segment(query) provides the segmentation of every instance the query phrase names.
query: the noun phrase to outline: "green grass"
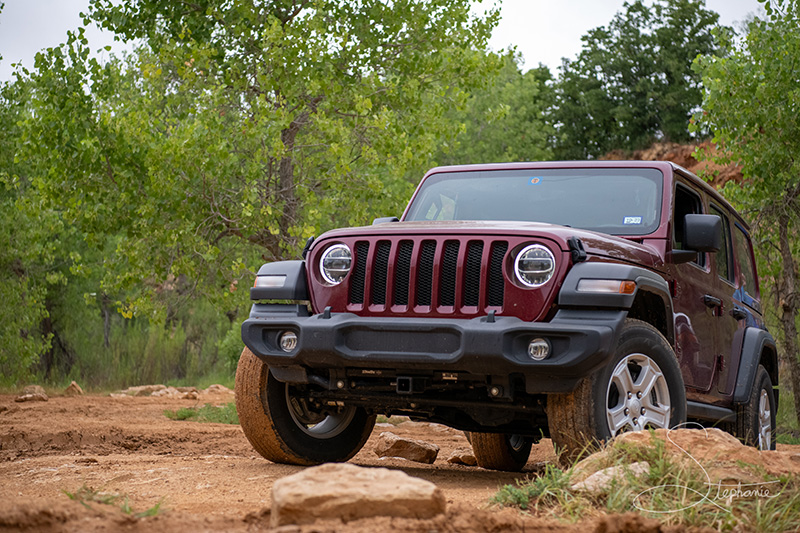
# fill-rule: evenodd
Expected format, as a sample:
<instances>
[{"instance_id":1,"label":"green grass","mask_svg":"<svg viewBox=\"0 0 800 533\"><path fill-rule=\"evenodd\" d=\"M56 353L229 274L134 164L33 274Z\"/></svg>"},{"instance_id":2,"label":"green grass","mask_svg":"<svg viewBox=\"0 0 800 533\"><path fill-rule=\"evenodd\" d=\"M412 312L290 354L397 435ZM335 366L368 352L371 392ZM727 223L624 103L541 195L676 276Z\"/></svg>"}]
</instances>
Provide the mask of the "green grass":
<instances>
[{"instance_id":1,"label":"green grass","mask_svg":"<svg viewBox=\"0 0 800 533\"><path fill-rule=\"evenodd\" d=\"M797 530L800 526L800 480L794 478L770 479L750 465L738 465L749 470L755 478L778 482L759 486L762 490L766 489L770 497L761 494L744 497L723 498L716 485L709 486L704 472L695 463L678 461L666 451L663 440L651 447L631 447L618 444L609 450L603 461L591 470L621 465L622 471L604 488L594 494L570 488L582 478L574 468L564 470L549 464L540 475L501 488L490 500L495 505L515 507L538 516L547 516L573 522L604 513L623 513L632 511L662 521L666 526L693 527L710 527L718 530L775 531ZM650 465L649 472L637 477L624 467L644 460Z\"/></svg>"},{"instance_id":2,"label":"green grass","mask_svg":"<svg viewBox=\"0 0 800 533\"><path fill-rule=\"evenodd\" d=\"M189 420L199 422L203 422L220 423L238 425L239 421L235 403L232 402L220 407L206 404L201 407L182 408L174 411L170 410L165 410L164 415L173 420Z\"/></svg>"},{"instance_id":3,"label":"green grass","mask_svg":"<svg viewBox=\"0 0 800 533\"><path fill-rule=\"evenodd\" d=\"M90 509L94 508L90 505L93 503L118 507L126 514L130 515L137 519L145 517L156 516L161 510L162 501L147 510L139 512L135 512L131 506L127 496L94 489L84 485L75 492L63 491L69 498L80 503Z\"/></svg>"},{"instance_id":4,"label":"green grass","mask_svg":"<svg viewBox=\"0 0 800 533\"><path fill-rule=\"evenodd\" d=\"M777 432L776 441L782 444L800 444L800 425L798 425L797 417L794 411L794 402L793 395L782 388L780 396L779 406L776 417Z\"/></svg>"}]
</instances>

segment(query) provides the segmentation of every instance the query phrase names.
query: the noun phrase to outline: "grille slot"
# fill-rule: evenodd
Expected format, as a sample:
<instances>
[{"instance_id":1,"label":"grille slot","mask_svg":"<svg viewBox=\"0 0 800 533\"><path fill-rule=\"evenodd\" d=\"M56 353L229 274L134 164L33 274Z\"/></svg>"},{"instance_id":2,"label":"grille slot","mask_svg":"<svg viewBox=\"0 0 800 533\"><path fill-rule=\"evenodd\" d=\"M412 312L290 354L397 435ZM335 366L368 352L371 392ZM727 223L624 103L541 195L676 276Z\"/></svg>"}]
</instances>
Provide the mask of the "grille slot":
<instances>
[{"instance_id":1,"label":"grille slot","mask_svg":"<svg viewBox=\"0 0 800 533\"><path fill-rule=\"evenodd\" d=\"M443 306L455 306L455 295L458 255L460 246L458 241L446 241L442 258L439 283L439 304Z\"/></svg>"},{"instance_id":2,"label":"grille slot","mask_svg":"<svg viewBox=\"0 0 800 533\"><path fill-rule=\"evenodd\" d=\"M463 304L466 306L479 306L481 261L483 252L484 245L482 241L471 241L468 243L466 261L464 266L463 297Z\"/></svg>"},{"instance_id":3,"label":"grille slot","mask_svg":"<svg viewBox=\"0 0 800 533\"><path fill-rule=\"evenodd\" d=\"M355 250L354 267L351 275L349 291L349 299L351 303L363 304L364 300L365 277L366 271L367 259L369 248L369 243L364 241L358 241L355 246Z\"/></svg>"},{"instance_id":4,"label":"grille slot","mask_svg":"<svg viewBox=\"0 0 800 533\"><path fill-rule=\"evenodd\" d=\"M372 271L371 298L372 303L378 305L385 305L386 301L388 267L388 263L392 244L388 241L379 241L376 249L374 261L374 267Z\"/></svg>"},{"instance_id":5,"label":"grille slot","mask_svg":"<svg viewBox=\"0 0 800 533\"><path fill-rule=\"evenodd\" d=\"M410 282L411 259L413 250L413 241L401 241L397 252L394 285L394 294L393 303L396 305L408 305Z\"/></svg>"},{"instance_id":6,"label":"grille slot","mask_svg":"<svg viewBox=\"0 0 800 533\"><path fill-rule=\"evenodd\" d=\"M431 299L433 276L434 260L436 245L435 241L425 240L422 244L419 257L416 290L416 305L421 306L431 306Z\"/></svg>"},{"instance_id":7,"label":"grille slot","mask_svg":"<svg viewBox=\"0 0 800 533\"><path fill-rule=\"evenodd\" d=\"M492 244L488 274L487 287L487 306L502 306L504 298L503 260L508 248L508 242L500 241Z\"/></svg>"}]
</instances>

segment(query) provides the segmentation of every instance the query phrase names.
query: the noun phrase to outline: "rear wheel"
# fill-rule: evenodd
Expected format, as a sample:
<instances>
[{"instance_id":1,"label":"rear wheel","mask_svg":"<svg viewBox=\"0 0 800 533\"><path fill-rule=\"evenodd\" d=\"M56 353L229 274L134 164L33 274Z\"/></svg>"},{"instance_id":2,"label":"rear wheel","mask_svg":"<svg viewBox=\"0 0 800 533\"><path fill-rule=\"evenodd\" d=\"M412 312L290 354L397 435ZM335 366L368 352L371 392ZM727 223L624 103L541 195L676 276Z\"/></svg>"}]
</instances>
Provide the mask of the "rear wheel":
<instances>
[{"instance_id":1,"label":"rear wheel","mask_svg":"<svg viewBox=\"0 0 800 533\"><path fill-rule=\"evenodd\" d=\"M736 422L730 424L725 428L746 444L757 447L761 450L776 450L775 432L776 428L776 407L773 386L770 376L763 366L759 364L750 397L747 403L737 407L737 417Z\"/></svg>"},{"instance_id":2,"label":"rear wheel","mask_svg":"<svg viewBox=\"0 0 800 533\"><path fill-rule=\"evenodd\" d=\"M517 434L508 434L471 432L467 434L477 461L478 466L488 469L506 471L520 471L526 465L532 446L532 440Z\"/></svg>"},{"instance_id":3,"label":"rear wheel","mask_svg":"<svg viewBox=\"0 0 800 533\"><path fill-rule=\"evenodd\" d=\"M636 431L651 428L670 428L686 421L686 402L684 385L680 369L672 349L661 333L649 324L635 319L626 319L619 337L615 354L608 365L581 381L572 393L548 395L547 406L549 429L562 463L568 464L598 444L626 431Z\"/></svg>"},{"instance_id":4,"label":"rear wheel","mask_svg":"<svg viewBox=\"0 0 800 533\"><path fill-rule=\"evenodd\" d=\"M255 450L265 458L278 463L305 465L346 461L355 455L365 444L374 426L376 416L369 416L363 408L349 406L322 409L308 399L303 386L297 386L277 381L269 371L268 366L246 347L240 358L236 373L235 394L237 411L242 429Z\"/></svg>"}]
</instances>

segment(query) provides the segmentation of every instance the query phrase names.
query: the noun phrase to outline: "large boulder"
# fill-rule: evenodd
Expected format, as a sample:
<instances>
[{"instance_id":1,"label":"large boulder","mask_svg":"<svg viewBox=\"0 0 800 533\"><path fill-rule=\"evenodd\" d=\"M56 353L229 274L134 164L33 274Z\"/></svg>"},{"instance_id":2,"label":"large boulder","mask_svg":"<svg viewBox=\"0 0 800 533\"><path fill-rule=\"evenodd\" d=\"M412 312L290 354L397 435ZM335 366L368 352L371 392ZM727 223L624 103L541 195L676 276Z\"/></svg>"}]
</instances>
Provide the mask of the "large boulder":
<instances>
[{"instance_id":1,"label":"large boulder","mask_svg":"<svg viewBox=\"0 0 800 533\"><path fill-rule=\"evenodd\" d=\"M786 475L800 475L800 453L785 451L760 451L753 447L744 445L732 435L716 428L704 429L682 429L629 432L616 437L602 450L586 458L575 465L572 481L579 483L597 472L614 465L622 449L630 456L642 456L635 450L662 445L670 460L691 468L702 468L711 483L756 483L765 481L764 474L773 479Z\"/></svg>"},{"instance_id":2,"label":"large boulder","mask_svg":"<svg viewBox=\"0 0 800 533\"><path fill-rule=\"evenodd\" d=\"M331 463L305 469L298 473L278 480L273 486L272 495L271 526L276 527L288 524L308 524L320 519L340 519L345 522L362 518L381 516L416 518L431 518L445 511L446 503L442 491L432 483L408 475L403 472L384 468L369 468L346 464L335 464Z\"/></svg>"},{"instance_id":3,"label":"large boulder","mask_svg":"<svg viewBox=\"0 0 800 533\"><path fill-rule=\"evenodd\" d=\"M84 394L83 390L77 382L73 380L69 386L64 390L64 396L79 396Z\"/></svg>"},{"instance_id":4,"label":"large boulder","mask_svg":"<svg viewBox=\"0 0 800 533\"><path fill-rule=\"evenodd\" d=\"M380 457L398 457L417 462L428 464L432 464L436 459L440 449L437 445L413 439L404 438L396 435L390 432L382 432L374 448L374 452Z\"/></svg>"}]
</instances>

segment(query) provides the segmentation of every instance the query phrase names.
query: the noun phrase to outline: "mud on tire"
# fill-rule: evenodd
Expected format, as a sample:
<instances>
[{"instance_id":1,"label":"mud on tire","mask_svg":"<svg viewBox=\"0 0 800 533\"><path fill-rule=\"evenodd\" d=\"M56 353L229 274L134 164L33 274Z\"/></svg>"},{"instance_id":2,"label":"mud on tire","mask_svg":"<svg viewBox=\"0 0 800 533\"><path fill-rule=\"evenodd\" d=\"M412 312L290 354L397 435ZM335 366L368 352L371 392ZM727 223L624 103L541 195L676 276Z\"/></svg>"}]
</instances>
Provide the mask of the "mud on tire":
<instances>
[{"instance_id":1,"label":"mud on tire","mask_svg":"<svg viewBox=\"0 0 800 533\"><path fill-rule=\"evenodd\" d=\"M673 350L661 333L651 325L631 318L625 320L614 354L608 365L581 381L572 393L548 395L547 410L550 433L562 464L569 464L601 443L624 431L673 427L686 421L686 399L683 379Z\"/></svg>"},{"instance_id":2,"label":"mud on tire","mask_svg":"<svg viewBox=\"0 0 800 533\"><path fill-rule=\"evenodd\" d=\"M369 437L375 423L375 416L370 416L360 407L347 407L321 412L314 410L303 396L298 388L276 380L269 371L268 366L245 347L238 363L235 384L236 406L241 426L248 440L257 452L268 460L278 463L304 465L347 461L361 449Z\"/></svg>"},{"instance_id":3,"label":"mud on tire","mask_svg":"<svg viewBox=\"0 0 800 533\"><path fill-rule=\"evenodd\" d=\"M478 466L486 469L516 472L522 470L528 460L532 446L532 440L519 435L473 432L467 434L477 461Z\"/></svg>"}]
</instances>

